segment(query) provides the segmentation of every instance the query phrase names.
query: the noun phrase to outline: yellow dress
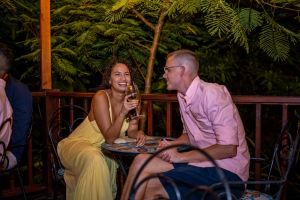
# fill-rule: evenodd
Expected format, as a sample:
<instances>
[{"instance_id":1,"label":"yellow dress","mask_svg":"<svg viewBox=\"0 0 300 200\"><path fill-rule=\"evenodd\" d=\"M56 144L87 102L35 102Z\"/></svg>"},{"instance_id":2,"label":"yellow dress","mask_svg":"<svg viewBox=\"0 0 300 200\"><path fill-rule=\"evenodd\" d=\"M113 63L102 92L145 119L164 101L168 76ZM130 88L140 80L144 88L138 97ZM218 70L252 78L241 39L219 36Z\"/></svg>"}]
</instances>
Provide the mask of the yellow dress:
<instances>
[{"instance_id":1,"label":"yellow dress","mask_svg":"<svg viewBox=\"0 0 300 200\"><path fill-rule=\"evenodd\" d=\"M70 136L60 141L57 148L60 159L65 168L64 177L66 184L66 194L67 200L113 200L116 196L117 191L116 180L117 163L103 154L100 146L105 140L98 127L95 121L90 122L88 118L85 119L70 135ZM119 135L125 135L125 131L127 130L129 125L126 119L124 121ZM108 95L106 92L109 102L109 107L110 117L112 120L112 113L110 100Z\"/></svg>"}]
</instances>

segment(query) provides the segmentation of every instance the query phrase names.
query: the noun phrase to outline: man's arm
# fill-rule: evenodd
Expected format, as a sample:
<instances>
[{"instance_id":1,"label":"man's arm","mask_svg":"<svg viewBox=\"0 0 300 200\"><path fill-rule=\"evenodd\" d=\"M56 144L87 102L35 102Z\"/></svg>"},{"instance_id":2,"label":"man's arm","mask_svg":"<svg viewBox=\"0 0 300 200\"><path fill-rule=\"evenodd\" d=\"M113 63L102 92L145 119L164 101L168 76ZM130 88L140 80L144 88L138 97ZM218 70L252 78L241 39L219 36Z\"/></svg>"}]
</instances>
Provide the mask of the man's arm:
<instances>
[{"instance_id":1,"label":"man's arm","mask_svg":"<svg viewBox=\"0 0 300 200\"><path fill-rule=\"evenodd\" d=\"M182 133L180 137L179 137L175 140L171 143L173 144L190 144L190 143L187 133Z\"/></svg>"},{"instance_id":2,"label":"man's arm","mask_svg":"<svg viewBox=\"0 0 300 200\"><path fill-rule=\"evenodd\" d=\"M190 144L190 143L187 133L182 133L182 135L173 141L169 141L165 140L160 141L159 145L158 143L158 148L162 148L170 145L179 144Z\"/></svg>"},{"instance_id":3,"label":"man's arm","mask_svg":"<svg viewBox=\"0 0 300 200\"><path fill-rule=\"evenodd\" d=\"M223 159L235 157L237 153L237 146L235 145L224 145L216 144L209 147L202 149L203 150L207 153L215 160L221 160ZM207 157L199 152L197 151L190 151L189 152L179 153L175 152L177 155L174 159L173 156L171 162L199 162L208 161Z\"/></svg>"}]
</instances>

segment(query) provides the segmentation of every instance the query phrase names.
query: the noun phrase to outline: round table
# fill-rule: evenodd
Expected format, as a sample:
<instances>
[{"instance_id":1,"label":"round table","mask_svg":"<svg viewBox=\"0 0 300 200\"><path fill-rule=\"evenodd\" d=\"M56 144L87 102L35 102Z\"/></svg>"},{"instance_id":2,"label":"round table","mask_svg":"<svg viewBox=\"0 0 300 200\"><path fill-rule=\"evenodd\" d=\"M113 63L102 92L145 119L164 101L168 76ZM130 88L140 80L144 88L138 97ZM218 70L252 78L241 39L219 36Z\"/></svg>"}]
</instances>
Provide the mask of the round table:
<instances>
[{"instance_id":1,"label":"round table","mask_svg":"<svg viewBox=\"0 0 300 200\"><path fill-rule=\"evenodd\" d=\"M157 136L147 136L147 139L144 145L139 147L136 146L136 142L134 141L132 141L132 139L127 142L123 143L120 143L116 144L117 143L111 144L103 143L101 146L102 150L104 153L108 153L114 155L134 156L141 153L152 153L156 152L159 142L163 139L169 140L171 141L175 139L173 138Z\"/></svg>"}]
</instances>

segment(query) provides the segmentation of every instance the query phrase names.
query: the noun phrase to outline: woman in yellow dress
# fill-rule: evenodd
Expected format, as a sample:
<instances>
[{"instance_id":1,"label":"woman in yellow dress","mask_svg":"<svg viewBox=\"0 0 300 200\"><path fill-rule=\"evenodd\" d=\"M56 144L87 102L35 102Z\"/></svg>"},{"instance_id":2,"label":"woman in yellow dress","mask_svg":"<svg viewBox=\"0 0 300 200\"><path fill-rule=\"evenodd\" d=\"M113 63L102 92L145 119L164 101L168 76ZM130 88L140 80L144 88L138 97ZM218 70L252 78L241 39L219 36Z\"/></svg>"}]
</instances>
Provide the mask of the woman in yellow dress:
<instances>
[{"instance_id":1,"label":"woman in yellow dress","mask_svg":"<svg viewBox=\"0 0 300 200\"><path fill-rule=\"evenodd\" d=\"M67 200L114 200L117 191L116 184L116 177L117 163L103 154L100 147L103 142L110 143L127 132L129 137L137 139L137 145L144 145L146 138L144 132L138 129L138 119L133 119L128 121L126 117L129 111L136 108L140 102L136 101L127 101L129 96L125 96L126 86L132 81L130 66L124 61L113 60L108 67L103 79L104 84L111 86L107 89L98 91L94 96L91 103L91 108L89 113L85 120L66 138L59 143L57 148L60 159L65 168L64 178L66 183L66 192Z\"/></svg>"}]
</instances>

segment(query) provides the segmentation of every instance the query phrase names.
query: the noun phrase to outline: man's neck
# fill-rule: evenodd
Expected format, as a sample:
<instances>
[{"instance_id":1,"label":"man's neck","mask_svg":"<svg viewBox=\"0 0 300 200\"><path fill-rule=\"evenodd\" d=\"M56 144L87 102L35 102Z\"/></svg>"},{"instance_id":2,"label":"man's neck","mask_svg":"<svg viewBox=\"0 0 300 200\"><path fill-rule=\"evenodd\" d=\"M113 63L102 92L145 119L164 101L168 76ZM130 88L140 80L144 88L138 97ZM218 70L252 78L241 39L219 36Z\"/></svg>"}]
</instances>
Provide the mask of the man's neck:
<instances>
[{"instance_id":1,"label":"man's neck","mask_svg":"<svg viewBox=\"0 0 300 200\"><path fill-rule=\"evenodd\" d=\"M182 86L180 90L177 91L185 96L187 91L196 77L197 77L197 75L192 77L187 77L187 78L182 80Z\"/></svg>"}]
</instances>

